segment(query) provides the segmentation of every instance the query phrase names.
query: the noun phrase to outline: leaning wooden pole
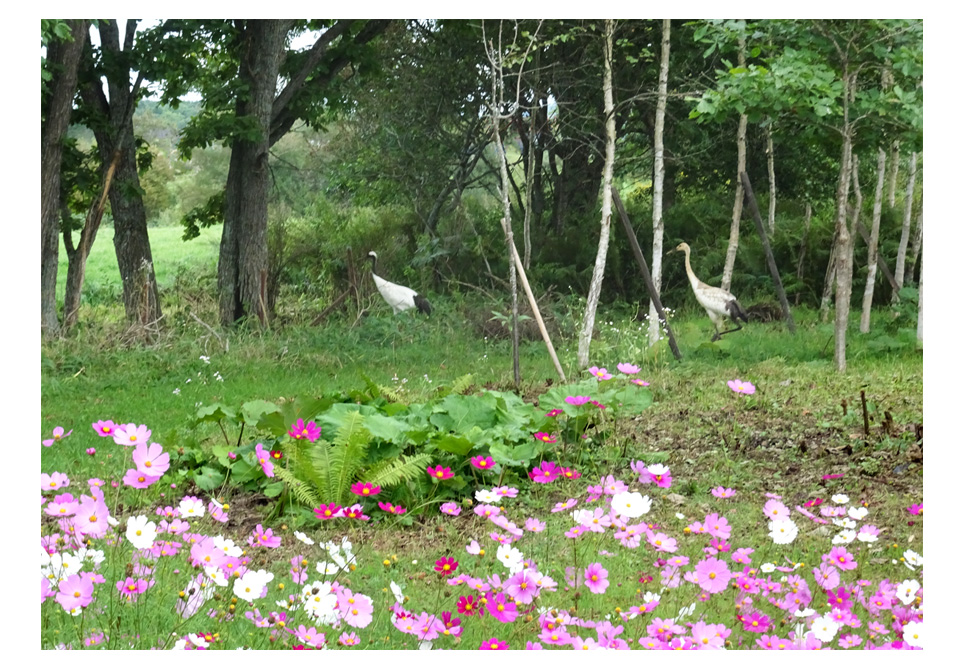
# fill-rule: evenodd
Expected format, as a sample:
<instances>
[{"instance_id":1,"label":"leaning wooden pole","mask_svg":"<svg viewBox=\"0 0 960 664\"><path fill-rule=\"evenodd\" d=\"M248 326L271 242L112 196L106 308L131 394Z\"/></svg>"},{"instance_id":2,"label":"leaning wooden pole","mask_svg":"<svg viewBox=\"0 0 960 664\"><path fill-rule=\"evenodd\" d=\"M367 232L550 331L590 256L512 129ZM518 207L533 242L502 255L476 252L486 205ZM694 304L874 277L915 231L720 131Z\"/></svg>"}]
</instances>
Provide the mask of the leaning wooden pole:
<instances>
[{"instance_id":1,"label":"leaning wooden pole","mask_svg":"<svg viewBox=\"0 0 960 664\"><path fill-rule=\"evenodd\" d=\"M668 336L669 345L676 359L681 362L682 357L666 317L658 294L655 288L647 265L627 214L616 188L611 186L612 200L615 205L643 277L652 302Z\"/></svg>"},{"instance_id":2,"label":"leaning wooden pole","mask_svg":"<svg viewBox=\"0 0 960 664\"><path fill-rule=\"evenodd\" d=\"M795 326L783 286L763 224L747 172L743 171L740 176L747 197L748 205L756 224L757 230L761 238L768 266L776 286L783 313L789 330L792 334L796 334Z\"/></svg>"}]
</instances>

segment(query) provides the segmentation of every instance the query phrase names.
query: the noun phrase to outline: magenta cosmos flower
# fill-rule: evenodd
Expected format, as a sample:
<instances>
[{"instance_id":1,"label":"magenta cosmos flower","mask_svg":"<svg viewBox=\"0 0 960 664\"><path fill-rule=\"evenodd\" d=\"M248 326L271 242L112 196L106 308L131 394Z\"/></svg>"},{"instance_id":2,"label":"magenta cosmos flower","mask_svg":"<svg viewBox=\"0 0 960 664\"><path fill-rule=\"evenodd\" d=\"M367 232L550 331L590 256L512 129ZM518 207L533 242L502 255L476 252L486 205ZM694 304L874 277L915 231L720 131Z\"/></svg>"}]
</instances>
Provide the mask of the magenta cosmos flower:
<instances>
[{"instance_id":1,"label":"magenta cosmos flower","mask_svg":"<svg viewBox=\"0 0 960 664\"><path fill-rule=\"evenodd\" d=\"M560 409L553 409L546 413L547 418L548 417L555 417L563 413L564 412Z\"/></svg>"},{"instance_id":2,"label":"magenta cosmos flower","mask_svg":"<svg viewBox=\"0 0 960 664\"><path fill-rule=\"evenodd\" d=\"M614 377L604 368L599 368L595 366L589 369L590 373L599 381L608 380L612 379Z\"/></svg>"},{"instance_id":3,"label":"magenta cosmos flower","mask_svg":"<svg viewBox=\"0 0 960 664\"><path fill-rule=\"evenodd\" d=\"M447 514L453 516L457 516L461 513L461 509L456 503L448 502L441 505L440 510L442 513Z\"/></svg>"},{"instance_id":4,"label":"magenta cosmos flower","mask_svg":"<svg viewBox=\"0 0 960 664\"><path fill-rule=\"evenodd\" d=\"M150 443L149 446L145 443L138 443L134 451L132 457L138 471L144 474L159 477L163 475L169 468L169 454L164 452L161 445L154 443Z\"/></svg>"},{"instance_id":5,"label":"magenta cosmos flower","mask_svg":"<svg viewBox=\"0 0 960 664\"><path fill-rule=\"evenodd\" d=\"M458 564L453 557L442 557L435 562L435 571L444 576L448 576L454 573L458 566Z\"/></svg>"},{"instance_id":6,"label":"magenta cosmos flower","mask_svg":"<svg viewBox=\"0 0 960 664\"><path fill-rule=\"evenodd\" d=\"M115 432L118 427L110 420L105 421L101 420L92 424L92 428L102 437L113 437Z\"/></svg>"},{"instance_id":7,"label":"magenta cosmos flower","mask_svg":"<svg viewBox=\"0 0 960 664\"><path fill-rule=\"evenodd\" d=\"M557 442L556 436L551 436L550 434L543 432L536 432L534 435L535 438L540 441L548 444Z\"/></svg>"},{"instance_id":8,"label":"magenta cosmos flower","mask_svg":"<svg viewBox=\"0 0 960 664\"><path fill-rule=\"evenodd\" d=\"M565 402L571 405L576 406L582 406L590 401L590 397L586 396L569 396L565 398Z\"/></svg>"},{"instance_id":9,"label":"magenta cosmos flower","mask_svg":"<svg viewBox=\"0 0 960 664\"><path fill-rule=\"evenodd\" d=\"M482 642L482 643L479 649L482 650L504 650L509 649L508 643L499 641L495 638Z\"/></svg>"},{"instance_id":10,"label":"magenta cosmos flower","mask_svg":"<svg viewBox=\"0 0 960 664\"><path fill-rule=\"evenodd\" d=\"M724 591L727 587L732 576L725 561L715 558L707 558L697 563L696 568L696 573L697 581L702 589L711 594L715 594Z\"/></svg>"},{"instance_id":11,"label":"magenta cosmos flower","mask_svg":"<svg viewBox=\"0 0 960 664\"><path fill-rule=\"evenodd\" d=\"M539 466L532 469L529 474L530 479L537 483L550 483L559 478L561 474L556 464L552 462L544 461Z\"/></svg>"},{"instance_id":12,"label":"magenta cosmos flower","mask_svg":"<svg viewBox=\"0 0 960 664\"><path fill-rule=\"evenodd\" d=\"M434 468L427 467L428 474L438 480L443 480L450 479L455 476L454 472L448 467L443 467L439 465Z\"/></svg>"},{"instance_id":13,"label":"magenta cosmos flower","mask_svg":"<svg viewBox=\"0 0 960 664\"><path fill-rule=\"evenodd\" d=\"M738 379L734 380L731 380L727 382L728 387L733 391L737 393L750 395L754 393L756 388L753 384L748 381L742 381Z\"/></svg>"},{"instance_id":14,"label":"magenta cosmos flower","mask_svg":"<svg viewBox=\"0 0 960 664\"><path fill-rule=\"evenodd\" d=\"M262 524L258 524L253 533L248 539L248 544L253 548L259 547L272 548L276 548L280 546L281 542L281 538L273 534L272 529L269 528L264 531Z\"/></svg>"},{"instance_id":15,"label":"magenta cosmos flower","mask_svg":"<svg viewBox=\"0 0 960 664\"><path fill-rule=\"evenodd\" d=\"M264 450L262 444L258 443L255 448L256 459L261 466L264 472L267 477L274 477L274 473L273 470L274 466L270 459L269 453Z\"/></svg>"},{"instance_id":16,"label":"magenta cosmos flower","mask_svg":"<svg viewBox=\"0 0 960 664\"><path fill-rule=\"evenodd\" d=\"M600 563L593 563L587 566L584 576L584 584L595 594L603 594L609 585L608 576L608 571L604 569Z\"/></svg>"},{"instance_id":17,"label":"magenta cosmos flower","mask_svg":"<svg viewBox=\"0 0 960 664\"><path fill-rule=\"evenodd\" d=\"M833 547L830 553L822 556L822 561L833 565L843 571L848 571L856 568L857 564L853 556L843 547Z\"/></svg>"},{"instance_id":18,"label":"magenta cosmos flower","mask_svg":"<svg viewBox=\"0 0 960 664\"><path fill-rule=\"evenodd\" d=\"M42 440L42 445L48 447L52 446L54 442L58 442L62 439L72 434L73 430L71 429L69 432L65 433L63 428L58 426L54 428L53 433L53 438L44 440Z\"/></svg>"},{"instance_id":19,"label":"magenta cosmos flower","mask_svg":"<svg viewBox=\"0 0 960 664\"><path fill-rule=\"evenodd\" d=\"M381 491L381 486L375 486L370 483L365 483L357 482L351 486L351 492L360 496L370 496L379 494Z\"/></svg>"},{"instance_id":20,"label":"magenta cosmos flower","mask_svg":"<svg viewBox=\"0 0 960 664\"><path fill-rule=\"evenodd\" d=\"M477 456L470 458L471 464L475 467L482 470L492 468L497 464L491 457Z\"/></svg>"},{"instance_id":21,"label":"magenta cosmos flower","mask_svg":"<svg viewBox=\"0 0 960 664\"><path fill-rule=\"evenodd\" d=\"M342 508L334 503L322 504L317 508L314 509L316 518L323 520L330 519L341 515Z\"/></svg>"},{"instance_id":22,"label":"magenta cosmos flower","mask_svg":"<svg viewBox=\"0 0 960 664\"><path fill-rule=\"evenodd\" d=\"M639 386L643 386L645 387L650 385L650 383L641 379L635 379L630 381L630 382Z\"/></svg>"},{"instance_id":23,"label":"magenta cosmos flower","mask_svg":"<svg viewBox=\"0 0 960 664\"><path fill-rule=\"evenodd\" d=\"M923 515L923 503L919 504L912 504L908 511L912 515Z\"/></svg>"},{"instance_id":24,"label":"magenta cosmos flower","mask_svg":"<svg viewBox=\"0 0 960 664\"><path fill-rule=\"evenodd\" d=\"M305 439L314 442L321 436L322 429L313 422L309 422L305 425L301 417L291 428L288 433L294 440L301 440Z\"/></svg>"},{"instance_id":25,"label":"magenta cosmos flower","mask_svg":"<svg viewBox=\"0 0 960 664\"><path fill-rule=\"evenodd\" d=\"M399 505L394 505L390 503L378 502L378 506L384 511L394 514L398 515L402 514L406 512L405 508Z\"/></svg>"}]
</instances>

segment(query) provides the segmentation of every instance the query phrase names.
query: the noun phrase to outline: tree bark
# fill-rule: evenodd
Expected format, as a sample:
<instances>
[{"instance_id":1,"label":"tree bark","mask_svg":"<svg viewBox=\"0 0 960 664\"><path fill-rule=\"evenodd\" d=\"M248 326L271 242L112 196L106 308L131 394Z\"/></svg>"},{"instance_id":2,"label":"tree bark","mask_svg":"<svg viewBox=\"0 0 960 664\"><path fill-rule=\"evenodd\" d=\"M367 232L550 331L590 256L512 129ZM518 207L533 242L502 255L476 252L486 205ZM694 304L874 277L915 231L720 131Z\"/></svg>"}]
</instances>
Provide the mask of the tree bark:
<instances>
[{"instance_id":1,"label":"tree bark","mask_svg":"<svg viewBox=\"0 0 960 664\"><path fill-rule=\"evenodd\" d=\"M139 93L140 79L131 88L130 69L136 65L129 60L138 21L128 19L122 47L117 21L105 18L98 25L104 61L102 66L107 82L109 98L103 94L100 73L94 70L93 52L88 50L84 81L81 87L81 98L90 111L103 119L92 126L101 158L103 173L108 169L115 153L120 151L109 194L110 206L114 224L114 244L123 290L123 300L127 321L141 325L150 325L161 317L159 294L153 274L153 261L137 165L133 121L133 114Z\"/></svg>"},{"instance_id":2,"label":"tree bark","mask_svg":"<svg viewBox=\"0 0 960 664\"><path fill-rule=\"evenodd\" d=\"M663 138L668 82L670 47L670 19L663 19L661 50L661 62L658 89L654 136L654 165L652 222L653 226L652 267L651 275L655 292L659 295L662 281L662 261L664 228L663 223L664 148ZM660 319L653 300L651 297L648 310L649 332L649 345L654 345L660 338Z\"/></svg>"},{"instance_id":3,"label":"tree bark","mask_svg":"<svg viewBox=\"0 0 960 664\"><path fill-rule=\"evenodd\" d=\"M916 179L917 152L913 152L911 156L904 206L904 212L901 236L897 256L894 276L897 283L901 288L904 284L905 261L910 237L913 195ZM899 295L894 293L894 302L899 301Z\"/></svg>"},{"instance_id":4,"label":"tree bark","mask_svg":"<svg viewBox=\"0 0 960 664\"><path fill-rule=\"evenodd\" d=\"M772 134L772 120L769 120L765 130L767 163L769 187L768 218L767 227L770 240L773 240L775 232L776 190L774 153L774 146Z\"/></svg>"},{"instance_id":5,"label":"tree bark","mask_svg":"<svg viewBox=\"0 0 960 664\"><path fill-rule=\"evenodd\" d=\"M918 261L922 245L923 229L923 221L922 192L919 204L919 211L916 224L914 225L914 229L911 240L911 274L910 283L916 283L919 268Z\"/></svg>"},{"instance_id":6,"label":"tree bark","mask_svg":"<svg viewBox=\"0 0 960 664\"><path fill-rule=\"evenodd\" d=\"M898 178L899 161L900 159L899 140L895 140L891 148L891 166L889 175L890 179L888 187L888 204L891 208L895 206Z\"/></svg>"},{"instance_id":7,"label":"tree bark","mask_svg":"<svg viewBox=\"0 0 960 664\"><path fill-rule=\"evenodd\" d=\"M586 308L580 334L578 353L578 366L583 370L589 363L589 353L597 307L603 280L609 239L612 202L612 183L615 152L616 133L612 87L613 27L613 20L606 19L604 31L604 74L603 85L606 143L603 177L601 224L597 255L587 299Z\"/></svg>"},{"instance_id":8,"label":"tree bark","mask_svg":"<svg viewBox=\"0 0 960 664\"><path fill-rule=\"evenodd\" d=\"M860 333L866 333L870 332L870 321L873 297L877 273L879 233L883 199L883 190L885 175L886 153L879 147L877 158L877 180L875 193L871 231L868 246L868 267L860 324Z\"/></svg>"},{"instance_id":9,"label":"tree bark","mask_svg":"<svg viewBox=\"0 0 960 664\"><path fill-rule=\"evenodd\" d=\"M797 263L797 281L802 284L804 260L807 249L808 239L812 215L812 207L810 202L805 202L804 228ZM798 291L795 298L795 305L798 305L800 300L800 292Z\"/></svg>"},{"instance_id":10,"label":"tree bark","mask_svg":"<svg viewBox=\"0 0 960 664\"><path fill-rule=\"evenodd\" d=\"M919 343L922 347L923 339L923 257L921 254L920 259L919 290L918 297L918 314L917 337Z\"/></svg>"},{"instance_id":11,"label":"tree bark","mask_svg":"<svg viewBox=\"0 0 960 664\"><path fill-rule=\"evenodd\" d=\"M247 315L255 315L262 326L268 326L267 285L269 266L267 246L267 197L269 189L269 173L268 166L272 116L280 65L285 53L285 38L291 22L286 20L250 20L245 25L239 74L240 88L247 92L237 100L237 118L246 118L257 131L256 137L233 138L226 190L226 205L218 273L221 324L230 325Z\"/></svg>"},{"instance_id":12,"label":"tree bark","mask_svg":"<svg viewBox=\"0 0 960 664\"><path fill-rule=\"evenodd\" d=\"M62 159L63 141L70 123L74 97L77 88L78 68L89 25L88 20L68 20L72 40L66 41L51 39L47 49L47 67L53 76L48 84L43 106L41 133L41 332L45 337L59 333L60 327L56 303L56 287L59 256L59 229L61 190L60 172Z\"/></svg>"},{"instance_id":13,"label":"tree bark","mask_svg":"<svg viewBox=\"0 0 960 664\"><path fill-rule=\"evenodd\" d=\"M847 209L853 164L852 144L853 138L853 128L850 122L849 107L856 84L856 75L849 75L845 61L843 78L844 92L843 106L844 118L842 133L842 154L840 176L837 197L837 234L835 263L836 267L836 312L834 328L835 351L834 360L838 372L844 373L846 369L846 338L852 289L852 245L847 218Z\"/></svg>"},{"instance_id":14,"label":"tree bark","mask_svg":"<svg viewBox=\"0 0 960 664\"><path fill-rule=\"evenodd\" d=\"M739 228L743 207L743 188L739 175L745 171L746 161L746 145L747 115L740 115L737 137L738 163L736 178L736 191L727 252L723 272L721 284L721 289L729 291L731 286L733 270L739 243ZM739 39L739 53L738 60L740 68L745 66L745 39L742 35Z\"/></svg>"}]
</instances>

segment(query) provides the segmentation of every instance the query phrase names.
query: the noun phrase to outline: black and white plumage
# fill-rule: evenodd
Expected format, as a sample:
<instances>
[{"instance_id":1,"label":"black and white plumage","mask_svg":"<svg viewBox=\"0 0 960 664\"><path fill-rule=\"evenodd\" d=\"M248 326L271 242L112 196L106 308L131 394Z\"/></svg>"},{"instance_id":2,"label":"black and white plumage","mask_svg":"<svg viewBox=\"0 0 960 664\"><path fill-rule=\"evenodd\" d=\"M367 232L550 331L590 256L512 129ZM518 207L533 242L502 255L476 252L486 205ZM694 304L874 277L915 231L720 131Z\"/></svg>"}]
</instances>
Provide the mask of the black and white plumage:
<instances>
[{"instance_id":1,"label":"black and white plumage","mask_svg":"<svg viewBox=\"0 0 960 664\"><path fill-rule=\"evenodd\" d=\"M376 287L383 298L396 314L415 307L420 312L429 315L433 312L429 301L410 288L387 281L376 274L377 253L371 250L367 256L372 262L372 274Z\"/></svg>"},{"instance_id":2,"label":"black and white plumage","mask_svg":"<svg viewBox=\"0 0 960 664\"><path fill-rule=\"evenodd\" d=\"M734 329L721 332L721 328L724 318L729 318L735 323L739 321L743 323L747 323L747 314L734 295L725 290L705 284L696 277L690 265L690 247L684 242L677 246L674 252L682 251L685 255L685 266L688 278L697 300L706 311L709 318L716 328L716 332L711 341L717 341L724 334L741 330L743 326L739 325Z\"/></svg>"}]
</instances>

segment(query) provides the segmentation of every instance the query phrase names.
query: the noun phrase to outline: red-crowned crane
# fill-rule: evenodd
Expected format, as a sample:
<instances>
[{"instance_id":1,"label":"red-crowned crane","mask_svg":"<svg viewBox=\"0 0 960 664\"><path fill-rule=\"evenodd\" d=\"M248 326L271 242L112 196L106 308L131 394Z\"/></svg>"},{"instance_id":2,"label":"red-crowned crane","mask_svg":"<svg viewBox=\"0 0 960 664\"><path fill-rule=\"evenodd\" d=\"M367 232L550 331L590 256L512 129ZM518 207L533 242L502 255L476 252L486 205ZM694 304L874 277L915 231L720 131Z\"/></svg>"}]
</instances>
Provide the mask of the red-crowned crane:
<instances>
[{"instance_id":1,"label":"red-crowned crane","mask_svg":"<svg viewBox=\"0 0 960 664\"><path fill-rule=\"evenodd\" d=\"M730 318L734 323L738 322L747 323L747 314L734 295L725 290L705 284L698 279L692 270L690 263L690 248L684 241L670 253L682 251L685 255L685 266L687 275L694 293L697 300L706 311L709 318L716 328L716 332L710 341L717 341L724 334L741 330L742 326L738 325L735 329L720 332L724 318Z\"/></svg>"},{"instance_id":2,"label":"red-crowned crane","mask_svg":"<svg viewBox=\"0 0 960 664\"><path fill-rule=\"evenodd\" d=\"M429 316L432 312L431 306L427 299L421 296L417 292L410 288L387 281L376 274L377 253L371 250L367 256L372 262L371 270L376 287L383 298L393 310L394 314L416 307L418 311Z\"/></svg>"}]
</instances>

